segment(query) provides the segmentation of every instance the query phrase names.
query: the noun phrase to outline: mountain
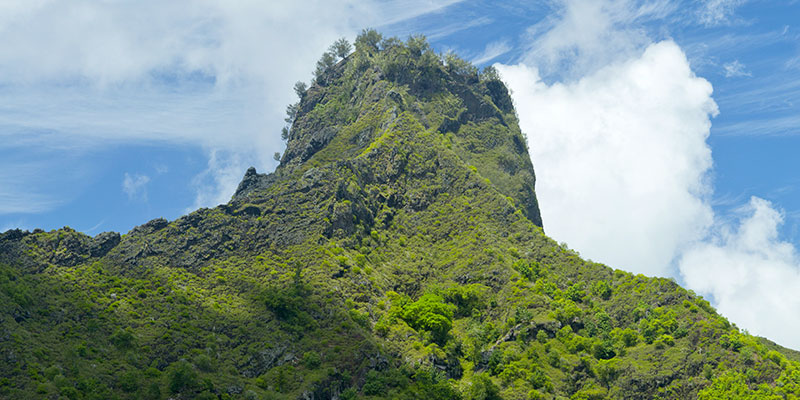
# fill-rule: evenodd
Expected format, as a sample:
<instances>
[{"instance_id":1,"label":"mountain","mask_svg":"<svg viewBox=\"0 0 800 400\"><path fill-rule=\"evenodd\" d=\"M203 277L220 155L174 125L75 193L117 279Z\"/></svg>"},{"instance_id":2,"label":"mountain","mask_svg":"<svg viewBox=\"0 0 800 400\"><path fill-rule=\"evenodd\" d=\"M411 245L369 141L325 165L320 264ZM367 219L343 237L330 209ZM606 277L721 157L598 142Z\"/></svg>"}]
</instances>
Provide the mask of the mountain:
<instances>
[{"instance_id":1,"label":"mountain","mask_svg":"<svg viewBox=\"0 0 800 400\"><path fill-rule=\"evenodd\" d=\"M635 275L586 260L545 236L534 189L535 175L508 91L491 67L481 71L452 54L442 57L433 52L423 38L413 37L404 42L367 30L357 37L354 52L341 40L320 61L312 85L297 85L300 101L288 108L287 146L279 166L271 175L248 170L231 201L212 209L201 209L173 221L157 218L122 235L109 232L90 237L67 227L49 232L11 230L0 235L0 394L3 398L132 399L587 399L796 398L800 393L799 354L738 330L701 298L668 279Z\"/></svg>"}]
</instances>

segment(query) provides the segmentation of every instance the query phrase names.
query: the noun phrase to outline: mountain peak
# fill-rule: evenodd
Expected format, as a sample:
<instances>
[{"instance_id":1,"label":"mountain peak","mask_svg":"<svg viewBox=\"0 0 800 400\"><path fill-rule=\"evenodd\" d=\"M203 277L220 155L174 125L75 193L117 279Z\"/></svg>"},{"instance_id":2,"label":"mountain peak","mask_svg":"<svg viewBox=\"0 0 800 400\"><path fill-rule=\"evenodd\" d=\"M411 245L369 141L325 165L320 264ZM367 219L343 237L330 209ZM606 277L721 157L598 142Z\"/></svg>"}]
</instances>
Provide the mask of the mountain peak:
<instances>
[{"instance_id":1,"label":"mountain peak","mask_svg":"<svg viewBox=\"0 0 800 400\"><path fill-rule=\"evenodd\" d=\"M542 223L534 188L535 178L525 139L520 130L508 91L491 66L482 72L467 62L451 54L442 57L434 52L422 37L413 37L404 42L394 39L379 40L357 40L355 53L341 55L339 62L332 61L333 54L327 53L320 62L316 77L310 86L299 85L299 102L288 107L287 146L277 170L268 177L249 169L233 198L240 199L259 187L263 188L282 178L297 177L311 167L320 168L340 162L357 162L367 169L380 170L393 167L388 164L363 162L370 158L379 159L373 152L406 153L409 145L418 144L435 149L437 154L446 153L454 155L461 162L453 168L471 169L512 200L529 219L541 227ZM413 172L404 170L397 174Z\"/></svg>"}]
</instances>

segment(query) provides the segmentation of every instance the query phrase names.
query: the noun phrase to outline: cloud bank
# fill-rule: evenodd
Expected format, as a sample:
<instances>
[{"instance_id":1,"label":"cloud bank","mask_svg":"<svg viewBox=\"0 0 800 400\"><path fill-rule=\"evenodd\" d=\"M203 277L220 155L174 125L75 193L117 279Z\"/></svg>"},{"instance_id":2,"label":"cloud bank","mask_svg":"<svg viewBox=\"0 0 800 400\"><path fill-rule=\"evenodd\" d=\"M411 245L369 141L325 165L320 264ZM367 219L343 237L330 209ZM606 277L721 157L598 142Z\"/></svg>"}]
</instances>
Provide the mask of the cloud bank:
<instances>
[{"instance_id":1,"label":"cloud bank","mask_svg":"<svg viewBox=\"0 0 800 400\"><path fill-rule=\"evenodd\" d=\"M512 89L523 129L528 136L532 160L537 170L537 191L547 232L558 240L563 240L587 257L633 271L662 276L673 275L670 266L676 250L699 238L712 220L712 211L706 199L709 191L706 176L712 164L710 150L705 141L710 129L709 117L717 113L710 84L692 73L685 56L674 42L661 42L648 47L638 58L612 65L574 82L549 85L543 83L536 69L523 65L500 67L500 72Z\"/></svg>"}]
</instances>

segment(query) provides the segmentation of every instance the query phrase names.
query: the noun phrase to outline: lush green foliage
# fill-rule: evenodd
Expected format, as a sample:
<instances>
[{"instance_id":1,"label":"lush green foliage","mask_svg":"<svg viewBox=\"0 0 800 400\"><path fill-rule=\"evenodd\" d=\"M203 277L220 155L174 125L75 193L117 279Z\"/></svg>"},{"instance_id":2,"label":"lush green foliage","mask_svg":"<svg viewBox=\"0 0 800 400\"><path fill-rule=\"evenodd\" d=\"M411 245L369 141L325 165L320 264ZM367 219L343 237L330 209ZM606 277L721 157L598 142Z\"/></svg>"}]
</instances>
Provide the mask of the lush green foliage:
<instances>
[{"instance_id":1,"label":"lush green foliage","mask_svg":"<svg viewBox=\"0 0 800 400\"><path fill-rule=\"evenodd\" d=\"M301 101L290 108L287 149L274 175L246 178L232 202L213 209L202 209L174 221L154 220L118 238L100 235L92 238L67 228L50 232L6 232L0 239L0 398L130 399L201 398L213 399L380 398L404 399L795 398L800 394L800 371L795 353L737 330L701 298L666 279L634 275L587 261L543 235L533 188L534 172L506 90L492 69L481 72L451 54L441 58L418 36L403 42L366 30L356 41L354 54L341 42L330 51L311 87L296 86Z\"/></svg>"}]
</instances>

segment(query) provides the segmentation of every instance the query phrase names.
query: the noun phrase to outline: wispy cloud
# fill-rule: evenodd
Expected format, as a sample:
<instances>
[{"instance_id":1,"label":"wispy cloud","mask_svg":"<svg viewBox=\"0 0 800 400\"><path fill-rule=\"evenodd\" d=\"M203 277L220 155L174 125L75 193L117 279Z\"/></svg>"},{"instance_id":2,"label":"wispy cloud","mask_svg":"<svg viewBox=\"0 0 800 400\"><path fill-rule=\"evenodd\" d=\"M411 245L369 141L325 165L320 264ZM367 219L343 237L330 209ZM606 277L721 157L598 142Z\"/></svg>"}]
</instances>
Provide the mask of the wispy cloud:
<instances>
[{"instance_id":1,"label":"wispy cloud","mask_svg":"<svg viewBox=\"0 0 800 400\"><path fill-rule=\"evenodd\" d=\"M10 182L5 178L0 184L0 215L5 214L15 214L19 213L32 214L48 211L60 203L45 193L37 192L32 192L29 190L25 190L25 185L19 182Z\"/></svg>"},{"instance_id":2,"label":"wispy cloud","mask_svg":"<svg viewBox=\"0 0 800 400\"><path fill-rule=\"evenodd\" d=\"M797 108L800 103L800 79L790 72L769 70L773 73L760 72L752 78L734 81L736 90L728 90L716 98L721 108L729 117L715 125L713 134L723 136L783 136L800 134L800 118Z\"/></svg>"},{"instance_id":3,"label":"wispy cloud","mask_svg":"<svg viewBox=\"0 0 800 400\"><path fill-rule=\"evenodd\" d=\"M122 186L123 191L126 193L129 199L138 199L143 201L147 201L147 192L146 185L149 183L150 179L147 175L134 174L132 175L126 172L123 179Z\"/></svg>"},{"instance_id":4,"label":"wispy cloud","mask_svg":"<svg viewBox=\"0 0 800 400\"><path fill-rule=\"evenodd\" d=\"M27 226L23 219L14 219L16 220L4 222L0 227L0 233L13 229L31 230Z\"/></svg>"},{"instance_id":5,"label":"wispy cloud","mask_svg":"<svg viewBox=\"0 0 800 400\"><path fill-rule=\"evenodd\" d=\"M106 221L106 219L103 219L93 226L88 229L83 230L79 230L82 232L88 234L92 234L96 231L102 226L103 226Z\"/></svg>"},{"instance_id":6,"label":"wispy cloud","mask_svg":"<svg viewBox=\"0 0 800 400\"><path fill-rule=\"evenodd\" d=\"M766 118L768 119L752 119L740 121L718 126L714 128L714 134L721 136L795 136L800 135L800 115L785 115L785 116Z\"/></svg>"},{"instance_id":7,"label":"wispy cloud","mask_svg":"<svg viewBox=\"0 0 800 400\"><path fill-rule=\"evenodd\" d=\"M447 37L456 33L466 30L489 24L493 22L492 18L483 15L482 17L471 19L465 22L460 21L456 23L452 23L430 30L427 36L428 39L435 40Z\"/></svg>"},{"instance_id":8,"label":"wispy cloud","mask_svg":"<svg viewBox=\"0 0 800 400\"><path fill-rule=\"evenodd\" d=\"M463 0L430 0L388 1L384 2L368 1L347 0L342 2L349 6L349 11L354 11L358 14L351 16L351 18L362 18L366 17L370 19L370 23L376 26L383 26L395 24L412 19L416 18L423 15L440 13L450 6L465 1ZM369 14L365 14L365 10L369 10Z\"/></svg>"},{"instance_id":9,"label":"wispy cloud","mask_svg":"<svg viewBox=\"0 0 800 400\"><path fill-rule=\"evenodd\" d=\"M739 60L742 55L759 54L759 58L749 62L766 66L786 66L785 56L770 50L780 47L793 46L800 38L795 35L788 35L779 30L770 29L765 31L737 31L721 34L714 30L710 30L688 37L684 37L680 42L688 56L694 69L699 73L708 74L719 74L720 70L724 73L723 60Z\"/></svg>"},{"instance_id":10,"label":"wispy cloud","mask_svg":"<svg viewBox=\"0 0 800 400\"><path fill-rule=\"evenodd\" d=\"M476 65L481 65L490 61L491 61L500 56L507 53L513 49L506 40L500 40L502 41L497 41L487 44L483 52L477 56L471 62Z\"/></svg>"},{"instance_id":11,"label":"wispy cloud","mask_svg":"<svg viewBox=\"0 0 800 400\"><path fill-rule=\"evenodd\" d=\"M668 1L657 1L609 0L604 1L586 0L555 2L560 5L556 10L556 14L529 28L528 33L529 44L525 57L521 60L527 64L537 66L545 77L556 75L573 78L590 73L618 60L633 57L651 42L642 24L650 20L663 18L670 14L676 6Z\"/></svg>"},{"instance_id":12,"label":"wispy cloud","mask_svg":"<svg viewBox=\"0 0 800 400\"><path fill-rule=\"evenodd\" d=\"M743 193L726 193L722 194L718 192L715 192L712 200L711 201L711 205L715 207L731 207L740 205L747 200L747 196Z\"/></svg>"},{"instance_id":13,"label":"wispy cloud","mask_svg":"<svg viewBox=\"0 0 800 400\"><path fill-rule=\"evenodd\" d=\"M788 70L795 69L800 69L800 56L796 56L786 61L784 64L785 69L790 69Z\"/></svg>"},{"instance_id":14,"label":"wispy cloud","mask_svg":"<svg viewBox=\"0 0 800 400\"><path fill-rule=\"evenodd\" d=\"M747 70L744 64L737 60L727 63L723 64L724 73L727 78L736 77L751 77L752 73Z\"/></svg>"},{"instance_id":15,"label":"wispy cloud","mask_svg":"<svg viewBox=\"0 0 800 400\"><path fill-rule=\"evenodd\" d=\"M735 92L729 92L718 97L718 101L723 108L733 115L741 117L746 115L750 120L765 119L763 120L778 119L785 116L797 116L794 104L800 104L800 79L794 79L792 75L777 74L772 76L761 76L741 82Z\"/></svg>"},{"instance_id":16,"label":"wispy cloud","mask_svg":"<svg viewBox=\"0 0 800 400\"><path fill-rule=\"evenodd\" d=\"M698 12L698 18L699 22L707 26L714 26L731 22L731 17L734 15L736 8L744 4L747 0L705 0L704 5Z\"/></svg>"},{"instance_id":17,"label":"wispy cloud","mask_svg":"<svg viewBox=\"0 0 800 400\"><path fill-rule=\"evenodd\" d=\"M193 179L191 184L195 189L197 194L195 203L183 211L189 212L200 207L203 207L209 204L219 204L229 201L235 190L243 175L242 171L249 167L245 160L241 159L238 153L219 150L212 150L209 154L207 168Z\"/></svg>"},{"instance_id":18,"label":"wispy cloud","mask_svg":"<svg viewBox=\"0 0 800 400\"><path fill-rule=\"evenodd\" d=\"M39 193L14 193L15 188L3 187L0 196L0 214L11 214L20 213L33 214L51 210L54 207L59 203L47 195Z\"/></svg>"},{"instance_id":19,"label":"wispy cloud","mask_svg":"<svg viewBox=\"0 0 800 400\"><path fill-rule=\"evenodd\" d=\"M169 172L169 168L167 165L160 163L156 163L153 167L157 175L162 175L166 173Z\"/></svg>"},{"instance_id":20,"label":"wispy cloud","mask_svg":"<svg viewBox=\"0 0 800 400\"><path fill-rule=\"evenodd\" d=\"M26 160L17 152L13 151L5 152L0 151L0 170L4 171L0 176L0 215L7 214L33 214L48 211L57 206L62 201L49 193L48 189L53 183L51 177L54 171L58 170L58 165L45 161L38 161Z\"/></svg>"}]
</instances>

